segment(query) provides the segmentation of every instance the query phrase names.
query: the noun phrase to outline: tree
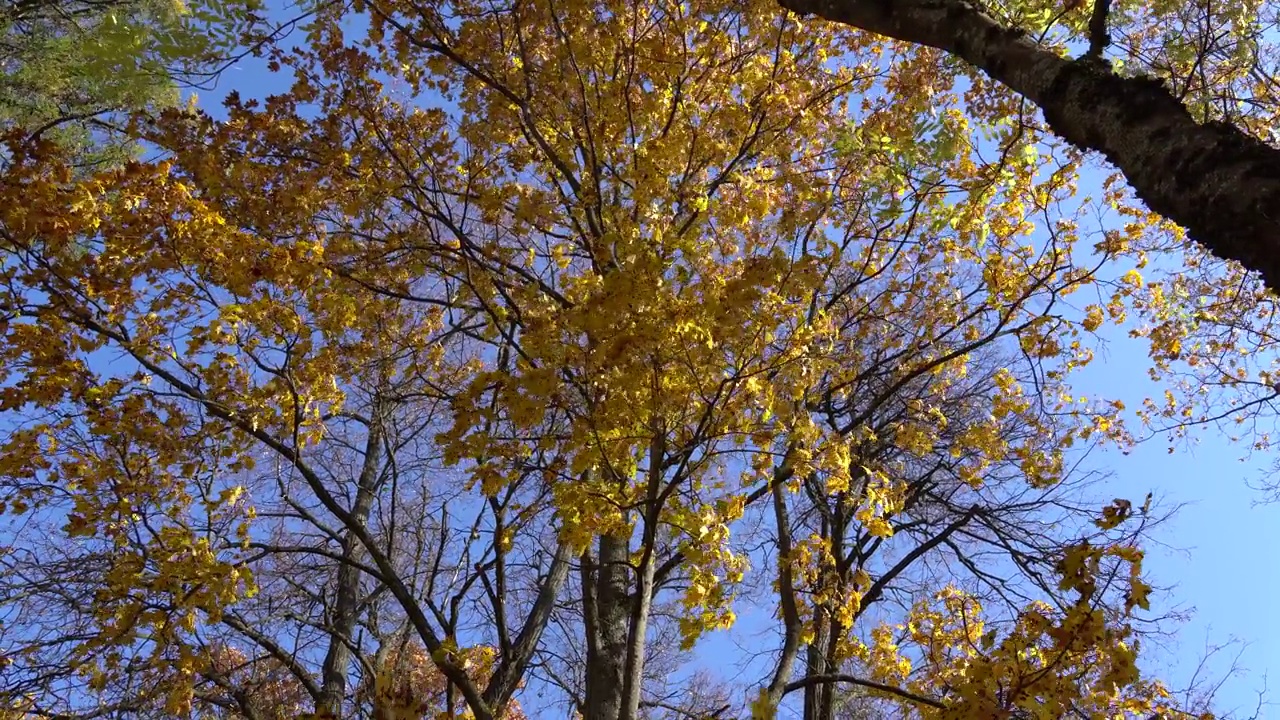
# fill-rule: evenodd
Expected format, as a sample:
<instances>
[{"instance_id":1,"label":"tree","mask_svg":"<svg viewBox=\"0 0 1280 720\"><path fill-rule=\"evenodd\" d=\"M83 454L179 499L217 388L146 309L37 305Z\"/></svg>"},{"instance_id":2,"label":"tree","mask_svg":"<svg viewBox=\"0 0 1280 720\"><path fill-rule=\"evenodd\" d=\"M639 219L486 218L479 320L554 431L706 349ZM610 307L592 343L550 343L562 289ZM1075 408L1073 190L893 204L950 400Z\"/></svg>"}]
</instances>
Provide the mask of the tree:
<instances>
[{"instance_id":1,"label":"tree","mask_svg":"<svg viewBox=\"0 0 1280 720\"><path fill-rule=\"evenodd\" d=\"M1194 239L1219 258L1233 260L1258 273L1273 292L1280 286L1280 224L1273 209L1280 206L1280 150L1273 145L1278 108L1273 28L1276 8L1266 3L1136 3L1099 0L1086 9L1085 3L976 3L965 0L782 0L783 7L899 40L944 50L1040 107L1048 128L1081 150L1097 151L1123 172L1139 198L1154 211L1183 226ZM1121 55L1114 63L1103 56L1114 35L1120 38ZM1067 48L1087 44L1087 50L1074 60L1066 56Z\"/></svg>"},{"instance_id":2,"label":"tree","mask_svg":"<svg viewBox=\"0 0 1280 720\"><path fill-rule=\"evenodd\" d=\"M181 89L216 78L240 42L262 31L261 20L254 15L256 3L186 3L169 0L21 0L6 4L0 12L0 129L23 128L30 133L52 135L82 155L82 166L126 161L136 150L124 127L132 113L154 113L178 103Z\"/></svg>"},{"instance_id":3,"label":"tree","mask_svg":"<svg viewBox=\"0 0 1280 720\"><path fill-rule=\"evenodd\" d=\"M165 156L75 176L68 153L46 139L14 136L0 190L1 381L0 489L14 525L4 606L15 614L3 691L36 716L134 711L252 717L283 690L317 716L366 717L431 710L489 720L529 707L521 687L558 685L584 718L607 720L747 708L764 717L815 687L850 683L924 717L987 717L1048 704L1094 714L1159 710L1162 690L1136 674L1133 617L1149 605L1137 542L1147 509L1075 495L1072 445L1129 442L1118 406L1071 391L1070 372L1088 363L1105 314L1144 302L1142 275L1109 262L1128 252L1120 241L1077 250L1088 207L1073 201L1077 160L1037 151L1019 128L968 116L927 52L797 25L769 2L478 2L360 4L369 26L351 39L348 7L321 7L302 48L271 47L272 65L295 76L290 92L259 102L230 97L225 120L172 111L145 125L141 137ZM678 665L702 638L729 631L750 589L755 603L778 608L779 644L768 673L734 689L739 703L695 694L655 671ZM1135 241L1161 229L1156 217L1133 210ZM1016 119L1007 97L978 90L977 101ZM987 130L1002 150L994 161L968 137ZM1073 310L1066 296L1093 292L1112 299ZM818 718L835 712L830 699L805 703Z\"/></svg>"}]
</instances>

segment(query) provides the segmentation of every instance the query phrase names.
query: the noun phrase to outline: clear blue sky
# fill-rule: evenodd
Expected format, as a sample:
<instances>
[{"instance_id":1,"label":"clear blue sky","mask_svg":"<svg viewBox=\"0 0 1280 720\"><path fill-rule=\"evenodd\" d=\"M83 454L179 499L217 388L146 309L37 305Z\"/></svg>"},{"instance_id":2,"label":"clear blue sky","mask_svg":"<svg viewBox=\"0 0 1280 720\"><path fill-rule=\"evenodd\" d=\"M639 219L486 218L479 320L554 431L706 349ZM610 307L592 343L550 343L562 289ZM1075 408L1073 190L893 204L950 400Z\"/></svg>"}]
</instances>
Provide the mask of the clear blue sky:
<instances>
[{"instance_id":1,"label":"clear blue sky","mask_svg":"<svg viewBox=\"0 0 1280 720\"><path fill-rule=\"evenodd\" d=\"M1197 431L1191 443L1182 442L1171 455L1163 438L1156 438L1125 455L1117 451L1098 451L1091 455L1086 466L1110 470L1113 476L1104 487L1107 494L1140 502L1148 492L1155 492L1158 507L1184 506L1173 520L1157 529L1154 536L1158 543L1148 547L1147 570L1156 587L1168 587L1153 598L1152 615L1179 610L1190 615L1165 646L1147 649L1147 668L1175 689L1189 684L1208 646L1238 641L1207 662L1200 680L1213 684L1225 678L1213 709L1240 718L1252 717L1269 673L1272 677L1274 707L1263 706L1258 717L1280 717L1280 614L1272 603L1280 594L1280 505L1260 505L1264 495L1249 487L1271 464L1265 456L1241 463L1244 446L1230 443L1214 429ZM1123 400L1129 408L1139 407L1143 398L1162 391L1146 377L1145 345L1116 332L1107 349L1090 367L1079 373L1074 385L1083 394ZM260 97L287 89L287 77L268 74L260 61L250 58L227 70L214 89L200 92L200 106L219 117L221 99L232 89L247 97ZM1238 673L1226 678L1238 654ZM768 608L757 621L768 622ZM1099 178L1091 172L1086 180Z\"/></svg>"},{"instance_id":2,"label":"clear blue sky","mask_svg":"<svg viewBox=\"0 0 1280 720\"><path fill-rule=\"evenodd\" d=\"M1280 703L1280 615L1273 604L1280 590L1280 505L1258 504L1265 496L1252 488L1270 466L1271 458L1260 456L1241 462L1244 446L1228 442L1217 430L1203 429L1194 436L1199 442L1177 444L1171 455L1163 438L1155 438L1126 455L1116 451L1096 452L1090 462L1113 471L1114 495L1138 500L1153 491L1160 506L1169 508L1185 503L1170 523L1157 529L1154 537L1168 547L1148 546L1147 570L1156 586L1172 586L1153 602L1153 614L1174 609L1193 610L1191 619L1181 626L1168 648L1151 650L1157 661L1152 668L1174 688L1187 684L1205 651L1206 643L1220 644L1235 638L1245 645L1238 664L1243 671L1229 678L1219 692L1215 710L1251 718L1270 672L1273 701ZM1147 361L1142 343L1122 336L1111 341L1109 352L1080 374L1077 386L1095 394L1122 399L1132 409L1145 397L1161 391L1146 375ZM1205 675L1215 682L1226 675L1239 647L1223 649L1207 666ZM1259 717L1280 717L1280 704L1262 708Z\"/></svg>"}]
</instances>

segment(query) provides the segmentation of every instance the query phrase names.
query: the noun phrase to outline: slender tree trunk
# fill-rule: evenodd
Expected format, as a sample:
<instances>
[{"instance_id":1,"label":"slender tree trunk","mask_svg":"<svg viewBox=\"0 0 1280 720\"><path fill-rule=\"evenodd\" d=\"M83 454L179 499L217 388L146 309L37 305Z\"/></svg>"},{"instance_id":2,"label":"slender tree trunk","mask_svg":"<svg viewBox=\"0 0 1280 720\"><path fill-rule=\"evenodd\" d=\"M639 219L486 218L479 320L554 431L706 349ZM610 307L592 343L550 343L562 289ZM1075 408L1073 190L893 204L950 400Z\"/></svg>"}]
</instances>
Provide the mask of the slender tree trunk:
<instances>
[{"instance_id":1,"label":"slender tree trunk","mask_svg":"<svg viewBox=\"0 0 1280 720\"><path fill-rule=\"evenodd\" d=\"M330 638L322 669L321 694L317 701L317 714L323 717L341 718L343 701L346 695L347 675L352 656L351 649L348 645L357 621L356 606L359 600L360 584L360 571L348 564L343 564L338 567L335 599L329 622ZM352 560L358 543L348 534L343 540L343 560Z\"/></svg>"},{"instance_id":2,"label":"slender tree trunk","mask_svg":"<svg viewBox=\"0 0 1280 720\"><path fill-rule=\"evenodd\" d=\"M784 629L784 639L782 651L775 667L773 677L765 691L764 699L770 712L776 712L791 678L792 669L800 648L802 624L796 599L793 562L794 558L789 514L786 505L786 497L781 482L774 482L772 489L777 533L777 565L780 608Z\"/></svg>"},{"instance_id":3,"label":"slender tree trunk","mask_svg":"<svg viewBox=\"0 0 1280 720\"><path fill-rule=\"evenodd\" d=\"M1052 130L1078 148L1100 152L1123 172L1137 195L1155 212L1186 227L1190 237L1220 258L1230 259L1260 273L1271 291L1280 290L1280 151L1225 122L1199 123L1160 81L1147 77L1122 77L1104 61L1090 56L1072 61L1042 47L1023 31L1000 24L971 0L780 0L783 7L900 40L930 46L952 53L1039 106Z\"/></svg>"},{"instance_id":4,"label":"slender tree trunk","mask_svg":"<svg viewBox=\"0 0 1280 720\"><path fill-rule=\"evenodd\" d=\"M640 568L636 590L632 598L627 634L626 657L623 676L624 682L620 720L634 720L638 717L643 683L648 625L651 612L655 571L656 566L647 550Z\"/></svg>"},{"instance_id":5,"label":"slender tree trunk","mask_svg":"<svg viewBox=\"0 0 1280 720\"><path fill-rule=\"evenodd\" d=\"M329 621L330 631L329 643L321 672L321 692L316 704L317 714L323 717L341 717L352 656L352 644L358 617L362 576L362 571L353 564L361 547L360 541L351 529L343 537L342 556L344 561L338 566L334 602ZM382 454L382 431L379 415L375 410L368 433L360 476L357 480L356 496L351 511L352 521L366 525L381 470Z\"/></svg>"},{"instance_id":6,"label":"slender tree trunk","mask_svg":"<svg viewBox=\"0 0 1280 720\"><path fill-rule=\"evenodd\" d=\"M623 707L620 720L636 720L639 714L645 662L648 622L651 612L655 581L656 563L654 558L657 542L657 531L663 504L664 474L663 468L666 458L666 430L661 419L655 416L652 422L652 436L649 452L649 464L639 566L636 570L636 586L631 605L624 677ZM655 370L655 395L658 374Z\"/></svg>"},{"instance_id":7,"label":"slender tree trunk","mask_svg":"<svg viewBox=\"0 0 1280 720\"><path fill-rule=\"evenodd\" d=\"M557 547L546 576L539 588L538 595L514 642L503 655L484 693L484 697L489 706L495 709L495 715L500 715L501 709L506 707L523 679L568 576L572 555L567 543L560 543Z\"/></svg>"}]
</instances>

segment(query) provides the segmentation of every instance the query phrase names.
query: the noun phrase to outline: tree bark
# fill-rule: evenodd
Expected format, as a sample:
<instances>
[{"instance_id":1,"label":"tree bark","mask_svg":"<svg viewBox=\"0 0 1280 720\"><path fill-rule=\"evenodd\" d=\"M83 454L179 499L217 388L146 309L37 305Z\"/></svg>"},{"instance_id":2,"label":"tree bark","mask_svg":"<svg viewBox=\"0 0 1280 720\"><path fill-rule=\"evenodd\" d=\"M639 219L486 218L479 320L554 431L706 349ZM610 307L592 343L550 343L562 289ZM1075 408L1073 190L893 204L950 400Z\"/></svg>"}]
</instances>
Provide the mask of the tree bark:
<instances>
[{"instance_id":1,"label":"tree bark","mask_svg":"<svg viewBox=\"0 0 1280 720\"><path fill-rule=\"evenodd\" d=\"M510 651L504 654L484 691L485 701L497 711L507 706L524 677L555 606L569 573L571 554L568 544L562 542L557 547L546 577L540 585L536 599Z\"/></svg>"},{"instance_id":2,"label":"tree bark","mask_svg":"<svg viewBox=\"0 0 1280 720\"><path fill-rule=\"evenodd\" d=\"M817 609L816 614L814 639L806 647L805 676L824 676L833 670L832 664L828 662L828 647L831 637L831 626L829 614L823 609ZM803 720L830 720L832 713L832 686L828 684L815 684L804 688L803 705Z\"/></svg>"},{"instance_id":3,"label":"tree bark","mask_svg":"<svg viewBox=\"0 0 1280 720\"><path fill-rule=\"evenodd\" d=\"M795 560L793 550L790 522L783 486L780 482L774 484L772 490L777 531L777 561L779 600L784 629L784 643L770 683L765 692L768 710L774 714L785 693L801 643L802 620L798 609L792 564Z\"/></svg>"},{"instance_id":4,"label":"tree bark","mask_svg":"<svg viewBox=\"0 0 1280 720\"><path fill-rule=\"evenodd\" d=\"M584 604L587 608L588 645L586 675L586 720L619 720L624 713L629 618L631 607L631 599L628 592L630 581L628 574L630 544L625 537L603 536L598 540L598 558L584 574Z\"/></svg>"},{"instance_id":5,"label":"tree bark","mask_svg":"<svg viewBox=\"0 0 1280 720\"><path fill-rule=\"evenodd\" d=\"M358 618L362 571L353 561L362 545L354 533L349 529L343 539L342 556L345 561L338 566L334 603L331 611L329 644L322 667L321 693L316 703L317 714L323 717L341 717L347 688L347 680L353 653L354 632ZM382 445L383 439L380 412L375 409L368 431L361 472L357 480L356 495L351 511L351 519L363 526L367 522L382 467Z\"/></svg>"},{"instance_id":6,"label":"tree bark","mask_svg":"<svg viewBox=\"0 0 1280 720\"><path fill-rule=\"evenodd\" d=\"M1104 59L1065 59L1041 46L1022 30L1002 25L970 0L780 0L783 7L893 38L944 50L976 67L1040 107L1051 130L1078 148L1100 152L1124 174L1137 195L1155 212L1185 227L1189 237L1220 258L1234 260L1261 274L1266 286L1274 292L1280 289L1280 150L1224 122L1199 123L1159 80L1148 77L1120 77Z\"/></svg>"}]
</instances>

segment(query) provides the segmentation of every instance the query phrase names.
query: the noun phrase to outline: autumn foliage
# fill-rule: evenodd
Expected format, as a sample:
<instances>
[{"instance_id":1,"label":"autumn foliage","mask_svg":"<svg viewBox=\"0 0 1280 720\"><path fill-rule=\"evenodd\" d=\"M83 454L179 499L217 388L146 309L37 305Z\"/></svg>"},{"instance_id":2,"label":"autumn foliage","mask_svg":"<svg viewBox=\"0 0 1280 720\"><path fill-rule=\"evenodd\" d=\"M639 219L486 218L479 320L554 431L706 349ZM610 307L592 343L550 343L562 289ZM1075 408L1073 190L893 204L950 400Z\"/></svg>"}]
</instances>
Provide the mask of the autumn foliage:
<instances>
[{"instance_id":1,"label":"autumn foliage","mask_svg":"<svg viewBox=\"0 0 1280 720\"><path fill-rule=\"evenodd\" d=\"M1 492L6 524L4 607L2 693L18 717L112 709L149 717L537 718L528 701L593 720L774 714L787 707L814 719L838 717L852 687L883 716L933 718L1144 717L1174 709L1165 689L1138 671L1139 630L1132 620L1150 607L1140 545L1152 512L1091 491L1075 464L1083 447L1132 443L1123 406L1072 387L1109 325L1168 309L1142 275L1153 243L1181 236L1109 185L1098 202L1077 197L1081 158L1051 141L1015 97L923 49L817 24L802 25L771 2L372 1L319 7L303 43L263 45L261 61L293 80L289 92L259 100L230 95L219 114L173 110L134 126L155 158L78 176L59 147L12 133L0 188ZM709 693L680 679L707 641L732 633L745 609L765 608L764 669ZM1092 214L1105 205L1127 222L1095 239Z\"/></svg>"}]
</instances>

